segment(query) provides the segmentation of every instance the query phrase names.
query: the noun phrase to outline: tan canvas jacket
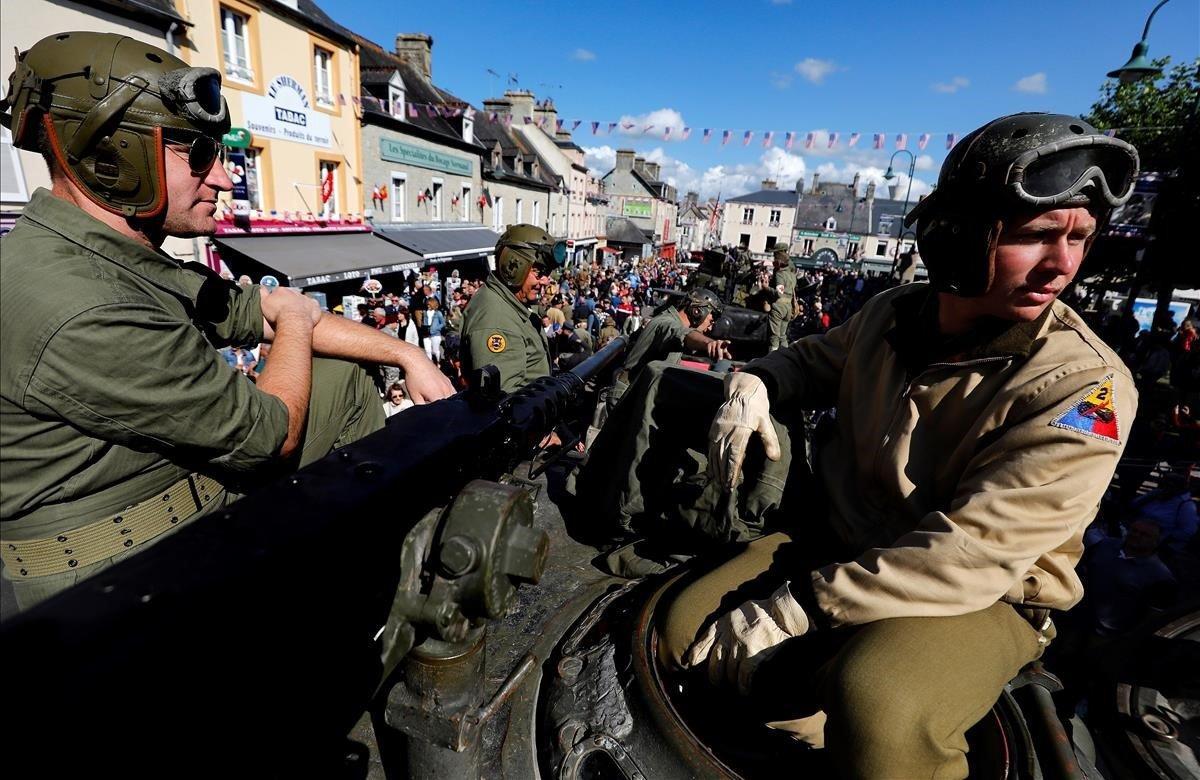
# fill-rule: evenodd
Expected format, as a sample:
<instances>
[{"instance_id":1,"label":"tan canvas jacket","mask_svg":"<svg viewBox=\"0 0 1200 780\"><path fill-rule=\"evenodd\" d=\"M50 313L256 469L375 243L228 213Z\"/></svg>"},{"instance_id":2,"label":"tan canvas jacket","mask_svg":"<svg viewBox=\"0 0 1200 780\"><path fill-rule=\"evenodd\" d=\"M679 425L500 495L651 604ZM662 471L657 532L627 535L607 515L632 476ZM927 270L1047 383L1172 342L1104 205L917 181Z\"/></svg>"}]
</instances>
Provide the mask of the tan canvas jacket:
<instances>
[{"instance_id":1,"label":"tan canvas jacket","mask_svg":"<svg viewBox=\"0 0 1200 780\"><path fill-rule=\"evenodd\" d=\"M825 334L807 337L750 365L771 388L773 403L837 408L836 435L820 457L817 468L829 494L832 528L858 556L811 573L817 602L834 625L859 624L890 617L956 615L980 610L998 601L1065 610L1079 601L1083 588L1074 570L1082 552L1082 537L1113 474L1136 411L1137 397L1129 370L1068 306L1057 301L1035 322L1012 325L950 362L911 361L920 330L899 326L897 313L917 309L930 294L926 284L913 284L875 296L856 316Z\"/></svg>"}]
</instances>

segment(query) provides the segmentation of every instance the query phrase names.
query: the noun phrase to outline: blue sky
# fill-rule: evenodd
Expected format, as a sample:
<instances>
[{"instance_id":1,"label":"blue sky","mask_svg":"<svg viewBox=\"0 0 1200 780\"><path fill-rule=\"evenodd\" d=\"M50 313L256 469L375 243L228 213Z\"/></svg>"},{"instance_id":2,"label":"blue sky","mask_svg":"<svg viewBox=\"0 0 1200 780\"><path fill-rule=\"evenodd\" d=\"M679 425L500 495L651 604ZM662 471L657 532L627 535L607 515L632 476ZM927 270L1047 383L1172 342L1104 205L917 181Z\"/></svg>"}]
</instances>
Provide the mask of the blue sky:
<instances>
[{"instance_id":1,"label":"blue sky","mask_svg":"<svg viewBox=\"0 0 1200 780\"><path fill-rule=\"evenodd\" d=\"M507 88L507 75L515 73L519 86L555 99L561 118L583 121L574 136L596 170L607 171L615 148L631 147L663 164L664 172L680 189L727 197L756 189L763 176L777 176L784 187L819 170L823 180L849 181L855 171L877 180L893 150L895 134L905 131L919 162L912 189L914 197L928 189L944 156L946 132L965 133L995 116L1026 109L1081 114L1093 103L1106 73L1125 62L1155 0L961 0L957 2L810 2L806 0L741 0L737 2L539 2L532 0L401 3L372 0L317 0L336 21L391 49L396 32L426 32L434 37L433 74L437 84L476 105ZM1150 54L1187 62L1200 55L1200 0L1171 0L1156 16L1149 36ZM657 125L648 135L590 133L593 120ZM829 151L820 134L813 150L803 148L806 134L838 131L839 144ZM693 128L689 141L662 141L665 125ZM888 133L887 151L870 149L876 131ZM767 129L776 131L774 148L764 150L760 140ZM916 150L917 137L926 131L934 135L924 152ZM784 131L797 132L791 152L782 148ZM725 128L734 131L733 141L721 147L719 136ZM850 132L863 134L855 149L845 147ZM702 144L702 128L713 128L714 139ZM745 130L756 131L749 147L740 141Z\"/></svg>"}]
</instances>

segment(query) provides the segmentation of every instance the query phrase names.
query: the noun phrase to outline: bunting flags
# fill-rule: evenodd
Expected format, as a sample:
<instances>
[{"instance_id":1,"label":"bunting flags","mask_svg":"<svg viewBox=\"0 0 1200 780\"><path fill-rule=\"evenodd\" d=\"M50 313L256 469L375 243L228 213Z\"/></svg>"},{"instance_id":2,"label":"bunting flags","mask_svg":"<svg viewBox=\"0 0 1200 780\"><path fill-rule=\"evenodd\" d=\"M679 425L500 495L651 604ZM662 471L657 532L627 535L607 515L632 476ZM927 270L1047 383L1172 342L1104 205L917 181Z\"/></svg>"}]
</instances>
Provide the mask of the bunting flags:
<instances>
[{"instance_id":1,"label":"bunting flags","mask_svg":"<svg viewBox=\"0 0 1200 780\"><path fill-rule=\"evenodd\" d=\"M583 120L573 120L571 130L573 132L579 127Z\"/></svg>"},{"instance_id":2,"label":"bunting flags","mask_svg":"<svg viewBox=\"0 0 1200 780\"><path fill-rule=\"evenodd\" d=\"M597 134L600 122L596 121L592 121L591 124L592 130L592 134L595 135Z\"/></svg>"},{"instance_id":3,"label":"bunting flags","mask_svg":"<svg viewBox=\"0 0 1200 780\"><path fill-rule=\"evenodd\" d=\"M880 133L874 133L874 142L873 147L876 149L884 149L884 134Z\"/></svg>"},{"instance_id":4,"label":"bunting flags","mask_svg":"<svg viewBox=\"0 0 1200 780\"><path fill-rule=\"evenodd\" d=\"M931 138L931 134L927 133L923 133L919 136L918 143L918 147L920 150L924 150Z\"/></svg>"},{"instance_id":5,"label":"bunting flags","mask_svg":"<svg viewBox=\"0 0 1200 780\"><path fill-rule=\"evenodd\" d=\"M415 119L419 116L418 112L418 108L416 104L409 104L408 109L408 114L409 118Z\"/></svg>"},{"instance_id":6,"label":"bunting flags","mask_svg":"<svg viewBox=\"0 0 1200 780\"><path fill-rule=\"evenodd\" d=\"M849 139L848 143L848 147L854 147L857 143L860 137L860 133L856 132L852 132Z\"/></svg>"},{"instance_id":7,"label":"bunting flags","mask_svg":"<svg viewBox=\"0 0 1200 780\"><path fill-rule=\"evenodd\" d=\"M607 133L611 134L613 130L617 125L617 123L615 122L608 122Z\"/></svg>"},{"instance_id":8,"label":"bunting flags","mask_svg":"<svg viewBox=\"0 0 1200 780\"><path fill-rule=\"evenodd\" d=\"M562 131L564 120L562 119L556 119L556 131Z\"/></svg>"},{"instance_id":9,"label":"bunting flags","mask_svg":"<svg viewBox=\"0 0 1200 780\"><path fill-rule=\"evenodd\" d=\"M703 143L707 143L711 137L711 129L707 128L703 129L702 140Z\"/></svg>"},{"instance_id":10,"label":"bunting flags","mask_svg":"<svg viewBox=\"0 0 1200 780\"><path fill-rule=\"evenodd\" d=\"M642 129L642 133L645 134L647 133L655 127L655 125L651 124L647 124L649 125L645 125Z\"/></svg>"},{"instance_id":11,"label":"bunting flags","mask_svg":"<svg viewBox=\"0 0 1200 780\"><path fill-rule=\"evenodd\" d=\"M346 97L345 97L344 93L338 93L338 99L339 105L343 106L347 105Z\"/></svg>"},{"instance_id":12,"label":"bunting flags","mask_svg":"<svg viewBox=\"0 0 1200 780\"><path fill-rule=\"evenodd\" d=\"M632 122L627 121L621 123L621 127L626 130L632 129L636 124Z\"/></svg>"},{"instance_id":13,"label":"bunting flags","mask_svg":"<svg viewBox=\"0 0 1200 780\"><path fill-rule=\"evenodd\" d=\"M763 138L762 144L763 148L767 148L771 147L773 143L774 131L766 131Z\"/></svg>"},{"instance_id":14,"label":"bunting flags","mask_svg":"<svg viewBox=\"0 0 1200 780\"><path fill-rule=\"evenodd\" d=\"M795 134L793 131L787 131L785 135L785 149L790 151L794 142Z\"/></svg>"},{"instance_id":15,"label":"bunting flags","mask_svg":"<svg viewBox=\"0 0 1200 780\"><path fill-rule=\"evenodd\" d=\"M897 150L906 150L907 146L907 137L908 137L906 133L900 133L896 135L895 148Z\"/></svg>"},{"instance_id":16,"label":"bunting flags","mask_svg":"<svg viewBox=\"0 0 1200 780\"><path fill-rule=\"evenodd\" d=\"M957 135L954 133L948 133L946 137L946 149L948 150L952 149L957 142Z\"/></svg>"},{"instance_id":17,"label":"bunting flags","mask_svg":"<svg viewBox=\"0 0 1200 780\"><path fill-rule=\"evenodd\" d=\"M812 149L815 139L815 134L811 132L807 134L805 142L805 149Z\"/></svg>"},{"instance_id":18,"label":"bunting flags","mask_svg":"<svg viewBox=\"0 0 1200 780\"><path fill-rule=\"evenodd\" d=\"M832 149L835 147L839 138L839 133L834 132L829 135L828 147L826 148Z\"/></svg>"},{"instance_id":19,"label":"bunting flags","mask_svg":"<svg viewBox=\"0 0 1200 780\"><path fill-rule=\"evenodd\" d=\"M726 145L730 139L732 134L732 130L724 130L722 136L722 140L721 142L722 146Z\"/></svg>"},{"instance_id":20,"label":"bunting flags","mask_svg":"<svg viewBox=\"0 0 1200 780\"><path fill-rule=\"evenodd\" d=\"M532 117L527 116L523 118L524 124L528 125L533 123Z\"/></svg>"},{"instance_id":21,"label":"bunting flags","mask_svg":"<svg viewBox=\"0 0 1200 780\"><path fill-rule=\"evenodd\" d=\"M754 132L749 130L746 130L743 139L743 146L748 146L753 138Z\"/></svg>"},{"instance_id":22,"label":"bunting flags","mask_svg":"<svg viewBox=\"0 0 1200 780\"><path fill-rule=\"evenodd\" d=\"M664 129L663 140L665 141L669 141L672 129L673 128L669 126Z\"/></svg>"},{"instance_id":23,"label":"bunting flags","mask_svg":"<svg viewBox=\"0 0 1200 780\"><path fill-rule=\"evenodd\" d=\"M681 140L686 140L690 137L691 131L691 127L684 127L681 136Z\"/></svg>"}]
</instances>

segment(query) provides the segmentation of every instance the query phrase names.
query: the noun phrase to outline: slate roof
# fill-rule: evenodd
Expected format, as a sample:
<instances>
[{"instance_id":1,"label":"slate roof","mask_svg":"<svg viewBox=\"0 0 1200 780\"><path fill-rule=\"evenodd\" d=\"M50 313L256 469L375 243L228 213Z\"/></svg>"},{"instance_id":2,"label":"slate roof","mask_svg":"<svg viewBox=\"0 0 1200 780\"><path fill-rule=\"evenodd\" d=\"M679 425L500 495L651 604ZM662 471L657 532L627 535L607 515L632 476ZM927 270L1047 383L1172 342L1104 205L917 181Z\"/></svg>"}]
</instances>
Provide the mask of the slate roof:
<instances>
[{"instance_id":1,"label":"slate roof","mask_svg":"<svg viewBox=\"0 0 1200 780\"><path fill-rule=\"evenodd\" d=\"M653 243L653 233L648 238L646 233L629 219L622 217L612 217L607 220L606 227L606 237L610 244L614 242L632 244L639 244Z\"/></svg>"},{"instance_id":2,"label":"slate roof","mask_svg":"<svg viewBox=\"0 0 1200 780\"><path fill-rule=\"evenodd\" d=\"M727 199L726 203L739 203L786 206L792 207L796 206L797 194L793 190L763 190Z\"/></svg>"},{"instance_id":3,"label":"slate roof","mask_svg":"<svg viewBox=\"0 0 1200 780\"><path fill-rule=\"evenodd\" d=\"M857 204L848 186L835 184L823 185L817 193L806 193L801 197L794 224L799 229L822 230L827 219L832 216L836 219L838 232L845 232L865 234L877 234L881 215L889 214L894 216L891 229L888 234L894 237L899 236L902 227L901 217L904 213L904 201L876 198L869 210L865 198L859 196ZM909 211L915 206L916 199L909 201ZM870 210L871 224L867 223Z\"/></svg>"},{"instance_id":4,"label":"slate roof","mask_svg":"<svg viewBox=\"0 0 1200 780\"><path fill-rule=\"evenodd\" d=\"M491 252L501 236L481 225L439 226L422 223L411 225L387 225L375 227L375 232L388 240L401 246L427 259L433 257L460 252L472 251Z\"/></svg>"},{"instance_id":5,"label":"slate roof","mask_svg":"<svg viewBox=\"0 0 1200 780\"><path fill-rule=\"evenodd\" d=\"M124 18L137 20L165 31L174 23L190 26L191 23L184 19L176 9L172 0L89 0L85 0L84 5L108 11Z\"/></svg>"},{"instance_id":6,"label":"slate roof","mask_svg":"<svg viewBox=\"0 0 1200 780\"><path fill-rule=\"evenodd\" d=\"M484 150L482 154L482 171L485 177L510 181L516 184L547 190L554 188L556 184L526 175L523 170L517 171L516 160L519 153L524 159L526 153L514 134L501 122L499 117L494 121L489 118L488 111L478 111L475 116L474 132L477 141ZM497 142L501 149L501 160L498 168L492 165L492 150Z\"/></svg>"}]
</instances>

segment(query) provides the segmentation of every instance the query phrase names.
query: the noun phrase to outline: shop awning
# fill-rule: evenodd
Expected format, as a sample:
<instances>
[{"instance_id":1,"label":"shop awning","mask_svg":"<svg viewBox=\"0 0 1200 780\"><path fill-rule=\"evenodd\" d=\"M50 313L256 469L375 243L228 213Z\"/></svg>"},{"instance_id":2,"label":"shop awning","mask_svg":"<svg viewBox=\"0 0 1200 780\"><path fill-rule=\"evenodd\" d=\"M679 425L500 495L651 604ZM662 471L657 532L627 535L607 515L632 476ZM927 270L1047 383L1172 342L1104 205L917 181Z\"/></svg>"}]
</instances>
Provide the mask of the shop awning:
<instances>
[{"instance_id":1,"label":"shop awning","mask_svg":"<svg viewBox=\"0 0 1200 780\"><path fill-rule=\"evenodd\" d=\"M621 254L621 250L610 246L600 247L599 250L602 253L617 254Z\"/></svg>"},{"instance_id":2,"label":"shop awning","mask_svg":"<svg viewBox=\"0 0 1200 780\"><path fill-rule=\"evenodd\" d=\"M417 255L428 263L475 257L484 257L493 253L500 235L480 225L466 224L435 224L376 226L376 233L384 239Z\"/></svg>"},{"instance_id":3,"label":"shop awning","mask_svg":"<svg viewBox=\"0 0 1200 780\"><path fill-rule=\"evenodd\" d=\"M224 236L213 239L226 262L238 273L247 273L256 278L264 274L275 275L285 284L295 287L306 287L401 271L420 269L423 260L421 256L369 232L293 235Z\"/></svg>"}]
</instances>

